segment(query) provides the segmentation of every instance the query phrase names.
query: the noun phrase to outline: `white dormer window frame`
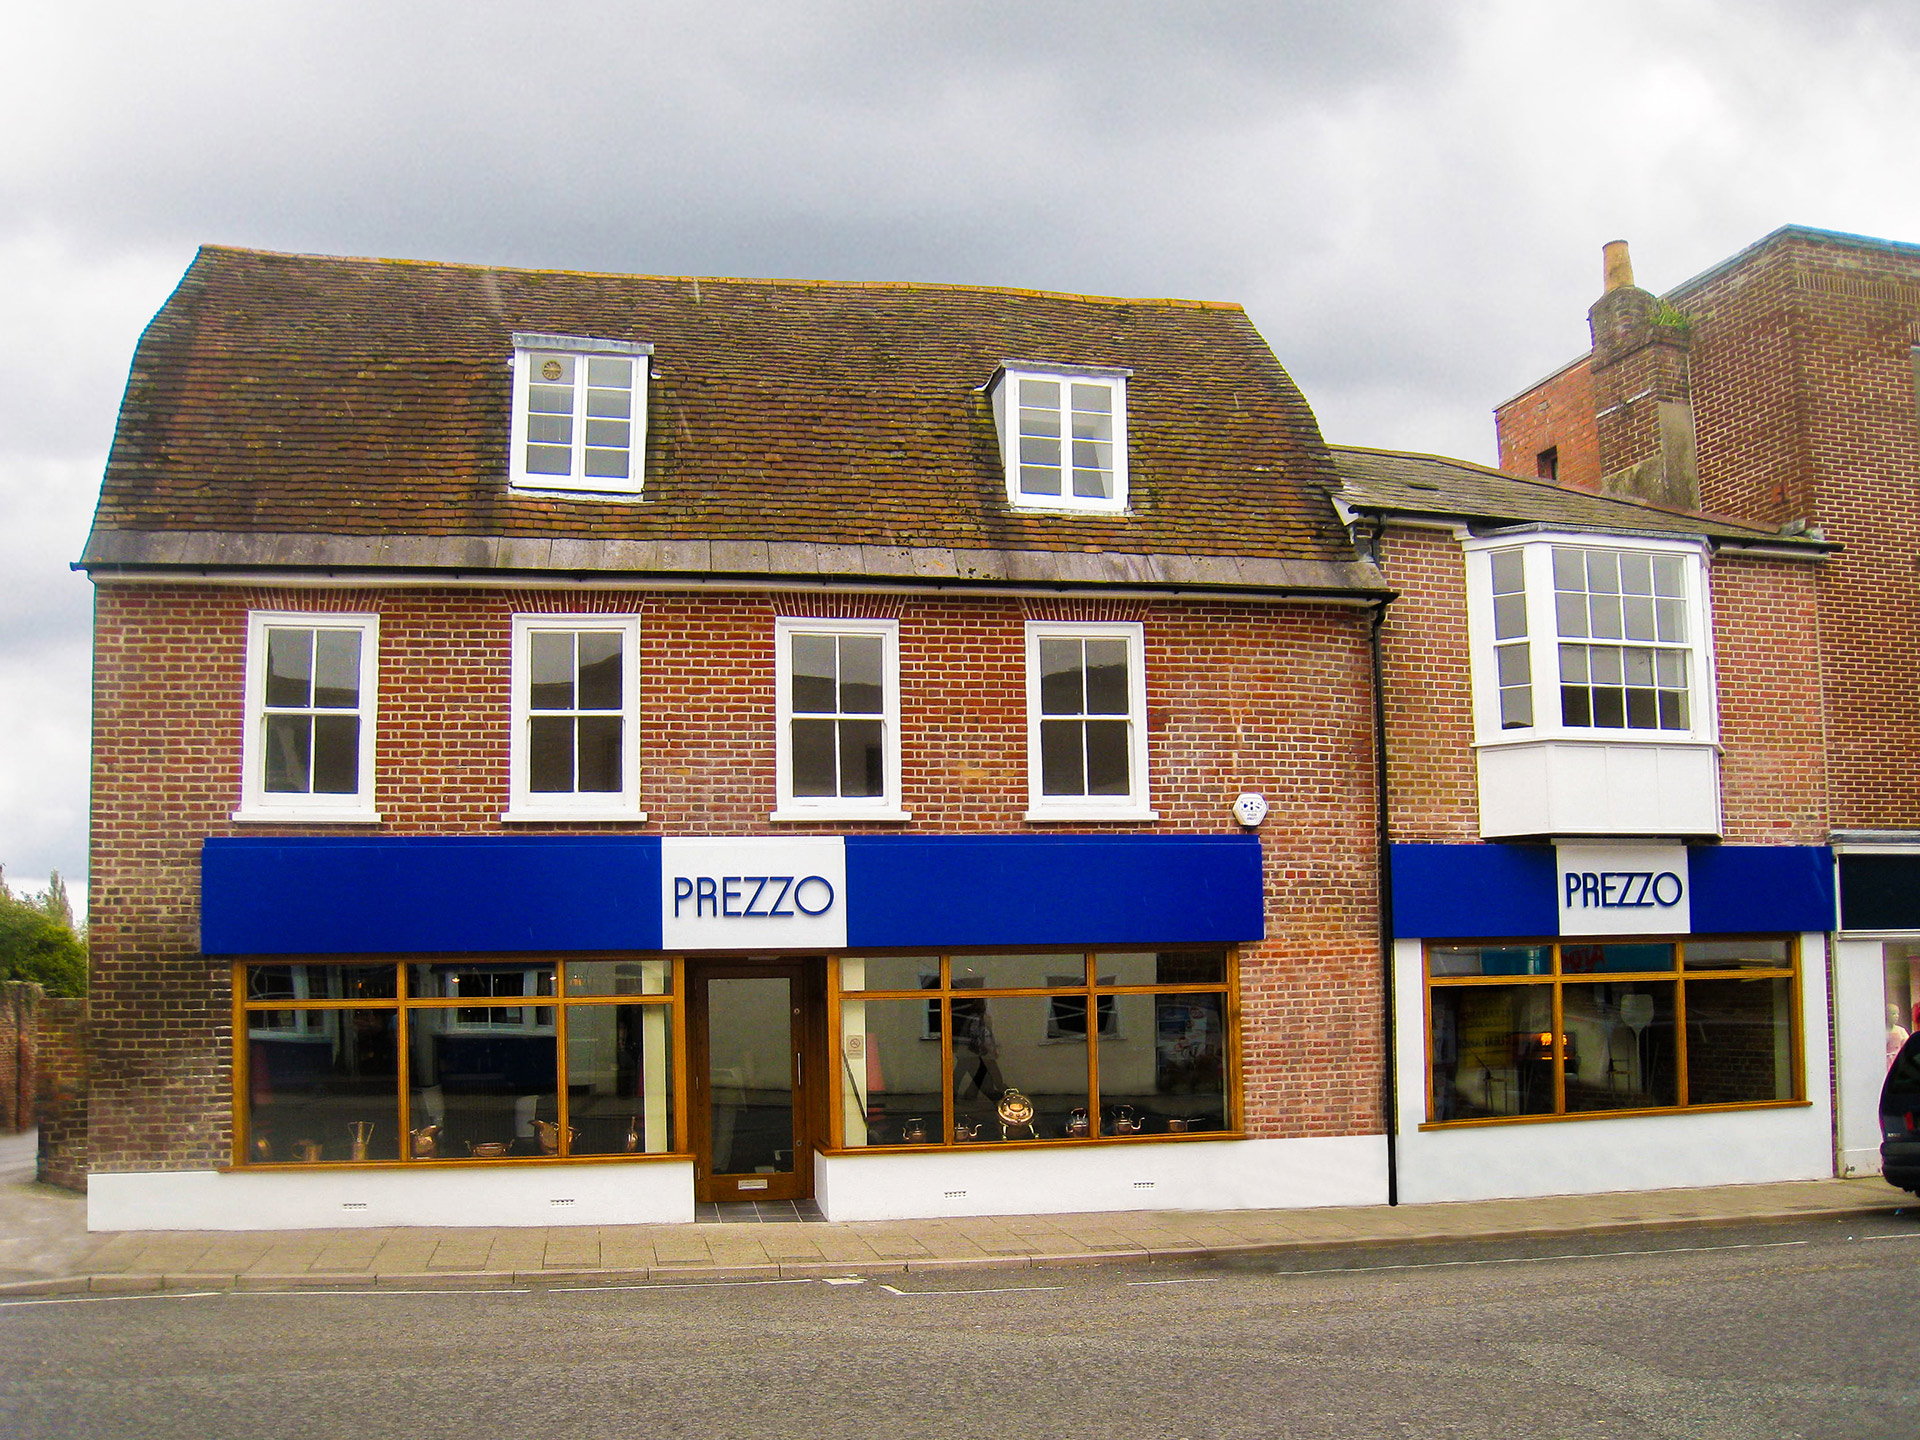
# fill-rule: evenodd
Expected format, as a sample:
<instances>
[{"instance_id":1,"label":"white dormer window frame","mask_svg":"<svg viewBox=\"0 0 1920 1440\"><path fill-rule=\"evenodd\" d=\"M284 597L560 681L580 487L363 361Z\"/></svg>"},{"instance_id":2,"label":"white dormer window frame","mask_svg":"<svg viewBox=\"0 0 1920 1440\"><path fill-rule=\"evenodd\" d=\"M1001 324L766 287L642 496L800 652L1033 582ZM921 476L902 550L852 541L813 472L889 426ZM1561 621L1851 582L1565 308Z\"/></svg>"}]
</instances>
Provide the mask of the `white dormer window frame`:
<instances>
[{"instance_id":1,"label":"white dormer window frame","mask_svg":"<svg viewBox=\"0 0 1920 1440\"><path fill-rule=\"evenodd\" d=\"M1129 512L1127 392L1128 369L1006 359L989 385L1009 504L1019 510L1108 515Z\"/></svg>"},{"instance_id":2,"label":"white dormer window frame","mask_svg":"<svg viewBox=\"0 0 1920 1440\"><path fill-rule=\"evenodd\" d=\"M647 343L532 333L514 333L510 484L515 489L637 496L643 492L648 388L653 347Z\"/></svg>"}]
</instances>

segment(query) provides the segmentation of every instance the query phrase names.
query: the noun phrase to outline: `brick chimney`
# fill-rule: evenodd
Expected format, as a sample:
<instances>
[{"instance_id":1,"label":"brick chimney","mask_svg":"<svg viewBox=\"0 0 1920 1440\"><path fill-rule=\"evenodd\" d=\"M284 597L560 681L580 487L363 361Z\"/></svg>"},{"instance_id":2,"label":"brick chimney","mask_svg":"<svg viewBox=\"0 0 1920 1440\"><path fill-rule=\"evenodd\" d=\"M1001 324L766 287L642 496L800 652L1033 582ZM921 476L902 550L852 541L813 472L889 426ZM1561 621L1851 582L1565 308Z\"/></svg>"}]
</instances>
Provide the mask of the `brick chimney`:
<instances>
[{"instance_id":1,"label":"brick chimney","mask_svg":"<svg viewBox=\"0 0 1920 1440\"><path fill-rule=\"evenodd\" d=\"M1614 239L1603 246L1603 295L1588 311L1593 344L1591 372L1603 493L1697 510L1699 494L1690 386L1692 327L1686 316L1635 285L1627 241Z\"/></svg>"}]
</instances>

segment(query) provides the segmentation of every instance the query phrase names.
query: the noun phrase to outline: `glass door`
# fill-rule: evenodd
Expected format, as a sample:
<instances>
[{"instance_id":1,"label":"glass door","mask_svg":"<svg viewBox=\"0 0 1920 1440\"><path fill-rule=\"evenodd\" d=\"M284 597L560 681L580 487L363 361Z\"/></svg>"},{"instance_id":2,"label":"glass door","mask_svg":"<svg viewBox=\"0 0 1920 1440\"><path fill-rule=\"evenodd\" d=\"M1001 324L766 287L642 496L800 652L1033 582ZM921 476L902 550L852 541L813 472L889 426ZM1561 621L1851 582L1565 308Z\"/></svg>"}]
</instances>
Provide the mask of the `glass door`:
<instances>
[{"instance_id":1,"label":"glass door","mask_svg":"<svg viewBox=\"0 0 1920 1440\"><path fill-rule=\"evenodd\" d=\"M801 1199L811 1195L811 1146L802 1091L803 998L799 963L713 964L692 967L690 1027L694 1042L696 1194L703 1201Z\"/></svg>"}]
</instances>

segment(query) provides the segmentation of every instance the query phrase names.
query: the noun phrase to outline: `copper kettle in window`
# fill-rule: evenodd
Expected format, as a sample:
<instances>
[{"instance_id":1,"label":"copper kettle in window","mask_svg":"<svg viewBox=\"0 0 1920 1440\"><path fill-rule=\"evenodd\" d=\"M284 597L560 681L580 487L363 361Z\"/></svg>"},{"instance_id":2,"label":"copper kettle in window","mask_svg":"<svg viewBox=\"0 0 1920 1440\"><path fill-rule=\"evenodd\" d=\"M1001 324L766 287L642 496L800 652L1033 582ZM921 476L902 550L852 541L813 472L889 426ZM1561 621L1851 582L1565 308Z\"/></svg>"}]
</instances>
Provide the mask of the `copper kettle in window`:
<instances>
[{"instance_id":1,"label":"copper kettle in window","mask_svg":"<svg viewBox=\"0 0 1920 1440\"><path fill-rule=\"evenodd\" d=\"M561 1127L558 1123L534 1119L532 1123L542 1155L557 1155L560 1150ZM567 1126L566 1132L569 1148L578 1138L579 1132L577 1127Z\"/></svg>"},{"instance_id":2,"label":"copper kettle in window","mask_svg":"<svg viewBox=\"0 0 1920 1440\"><path fill-rule=\"evenodd\" d=\"M409 1138L409 1152L413 1159L429 1159L437 1157L437 1139L441 1126L437 1124L429 1124L412 1129Z\"/></svg>"}]
</instances>

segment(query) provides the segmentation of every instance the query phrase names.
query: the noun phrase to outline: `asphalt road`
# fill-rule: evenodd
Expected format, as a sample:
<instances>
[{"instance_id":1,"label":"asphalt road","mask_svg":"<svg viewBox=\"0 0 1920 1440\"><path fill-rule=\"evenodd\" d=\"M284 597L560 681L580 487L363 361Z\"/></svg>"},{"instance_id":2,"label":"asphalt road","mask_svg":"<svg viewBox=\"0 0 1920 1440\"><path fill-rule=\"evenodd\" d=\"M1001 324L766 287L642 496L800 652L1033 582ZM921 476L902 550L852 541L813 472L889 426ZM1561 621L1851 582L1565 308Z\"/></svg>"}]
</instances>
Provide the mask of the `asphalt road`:
<instances>
[{"instance_id":1,"label":"asphalt road","mask_svg":"<svg viewBox=\"0 0 1920 1440\"><path fill-rule=\"evenodd\" d=\"M154 1440L277 1437L842 1437L1124 1437L1128 1440L1222 1440L1226 1437L1477 1437L1522 1440L1920 1436L1920 1379L1911 1337L1920 1332L1920 1214L1794 1224L1649 1232L1567 1241L1355 1250L1217 1266L1102 1267L620 1289L57 1298L0 1303L7 1376L0 1384L0 1436Z\"/></svg>"}]
</instances>

